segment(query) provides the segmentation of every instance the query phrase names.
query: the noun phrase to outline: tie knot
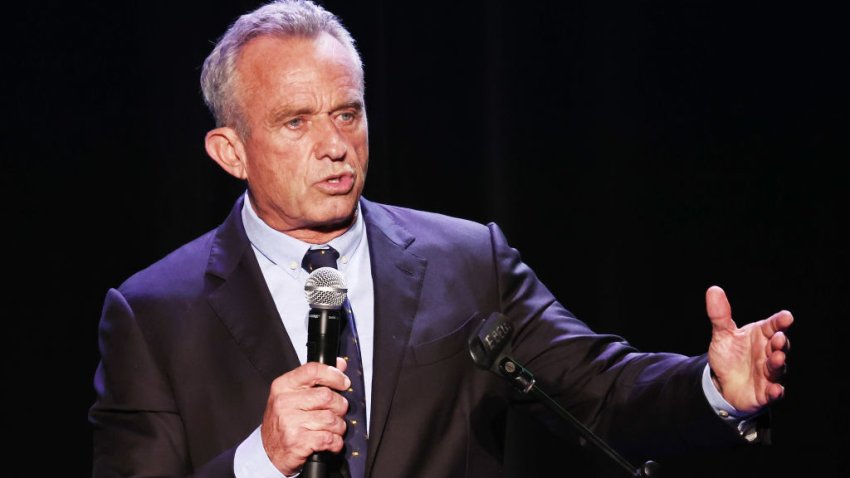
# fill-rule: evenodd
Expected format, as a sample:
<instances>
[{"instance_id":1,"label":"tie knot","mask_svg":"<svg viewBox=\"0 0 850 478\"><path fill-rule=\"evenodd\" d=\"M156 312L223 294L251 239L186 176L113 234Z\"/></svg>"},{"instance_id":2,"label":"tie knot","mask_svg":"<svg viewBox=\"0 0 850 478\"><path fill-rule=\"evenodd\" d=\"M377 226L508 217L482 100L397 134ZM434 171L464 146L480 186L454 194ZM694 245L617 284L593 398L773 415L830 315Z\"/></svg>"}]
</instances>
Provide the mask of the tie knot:
<instances>
[{"instance_id":1,"label":"tie knot","mask_svg":"<svg viewBox=\"0 0 850 478\"><path fill-rule=\"evenodd\" d=\"M312 272L316 269L323 267L331 267L335 269L337 268L337 260L340 253L331 247L323 249L309 249L302 260L302 268L308 272Z\"/></svg>"}]
</instances>

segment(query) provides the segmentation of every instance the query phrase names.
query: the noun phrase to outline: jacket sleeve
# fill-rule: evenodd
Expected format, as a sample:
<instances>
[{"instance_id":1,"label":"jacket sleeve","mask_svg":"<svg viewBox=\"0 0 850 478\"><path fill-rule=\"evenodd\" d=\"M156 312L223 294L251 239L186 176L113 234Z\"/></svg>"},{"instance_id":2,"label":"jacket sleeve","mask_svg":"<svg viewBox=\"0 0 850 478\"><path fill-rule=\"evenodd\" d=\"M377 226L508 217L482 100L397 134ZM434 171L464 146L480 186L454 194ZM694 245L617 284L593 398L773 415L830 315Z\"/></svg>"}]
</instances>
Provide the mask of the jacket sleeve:
<instances>
[{"instance_id":1,"label":"jacket sleeve","mask_svg":"<svg viewBox=\"0 0 850 478\"><path fill-rule=\"evenodd\" d=\"M226 451L196 470L191 468L184 428L169 379L158 364L145 336L138 326L133 310L119 290L111 289L106 296L99 328L99 342L101 357L95 376L96 401L89 411L89 420L93 428L93 478L120 477L233 477L233 456L235 448Z\"/></svg>"},{"instance_id":2,"label":"jacket sleeve","mask_svg":"<svg viewBox=\"0 0 850 478\"><path fill-rule=\"evenodd\" d=\"M734 429L720 419L709 406L701 386L701 376L707 360L705 355L693 357L669 353L641 353L619 336L596 333L559 303L508 243L498 226L489 224L502 313L509 317L515 328L513 350L515 357L534 374L539 387L623 454L634 457L650 457L744 443ZM538 404L530 404L536 414L557 430L565 426L553 413Z\"/></svg>"}]
</instances>

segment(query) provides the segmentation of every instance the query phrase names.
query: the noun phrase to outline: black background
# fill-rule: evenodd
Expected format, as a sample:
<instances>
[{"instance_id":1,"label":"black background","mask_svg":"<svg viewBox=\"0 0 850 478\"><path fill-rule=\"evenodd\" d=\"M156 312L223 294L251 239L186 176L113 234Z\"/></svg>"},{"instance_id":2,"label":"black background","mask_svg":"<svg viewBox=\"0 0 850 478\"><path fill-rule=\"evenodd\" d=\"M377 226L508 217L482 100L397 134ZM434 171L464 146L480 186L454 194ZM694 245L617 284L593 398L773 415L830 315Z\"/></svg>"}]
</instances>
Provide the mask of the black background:
<instances>
[{"instance_id":1,"label":"black background","mask_svg":"<svg viewBox=\"0 0 850 478\"><path fill-rule=\"evenodd\" d=\"M589 0L570 2L410 2L337 0L324 2L351 30L365 59L372 166L364 195L372 199L500 224L515 247L568 308L598 331L621 334L644 351L705 352L711 331L704 310L704 290L713 283L725 287L739 325L787 308L795 314L786 399L773 407L773 446L665 461L665 476L789 476L796 466L808 476L850 476L848 430L844 309L848 247L846 242L848 133L846 12L813 1L792 5L768 2ZM3 204L5 251L11 263L5 289L5 404L15 448L39 459L33 464L64 476L90 476L91 440L85 414L93 399L92 378L98 357L96 330L104 293L135 271L219 223L243 188L205 156L202 136L213 125L197 86L201 62L227 25L258 2L63 2L49 0L11 8L4 24ZM543 439L528 449L553 450L570 447ZM579 452L556 456L558 460L595 461Z\"/></svg>"}]
</instances>

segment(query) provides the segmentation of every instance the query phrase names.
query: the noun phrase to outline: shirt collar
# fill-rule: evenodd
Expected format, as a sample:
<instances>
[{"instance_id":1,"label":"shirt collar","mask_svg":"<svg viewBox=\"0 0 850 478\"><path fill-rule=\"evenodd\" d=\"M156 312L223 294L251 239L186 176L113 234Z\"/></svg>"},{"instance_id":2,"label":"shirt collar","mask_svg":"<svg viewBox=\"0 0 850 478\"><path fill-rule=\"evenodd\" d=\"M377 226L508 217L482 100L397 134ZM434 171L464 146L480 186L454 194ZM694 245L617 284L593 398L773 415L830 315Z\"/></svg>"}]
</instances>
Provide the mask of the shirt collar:
<instances>
[{"instance_id":1,"label":"shirt collar","mask_svg":"<svg viewBox=\"0 0 850 478\"><path fill-rule=\"evenodd\" d=\"M245 192L243 207L241 213L243 222L247 236L253 247L271 262L294 277L308 274L301 267L301 262L305 254L309 249L330 246L337 250L340 254L338 265L341 271L345 272L348 262L360 246L366 229L361 218L359 202L355 214L355 218L352 225L341 235L333 239L327 244L318 245L306 243L274 229L264 222L256 213L251 204L248 194Z\"/></svg>"}]
</instances>

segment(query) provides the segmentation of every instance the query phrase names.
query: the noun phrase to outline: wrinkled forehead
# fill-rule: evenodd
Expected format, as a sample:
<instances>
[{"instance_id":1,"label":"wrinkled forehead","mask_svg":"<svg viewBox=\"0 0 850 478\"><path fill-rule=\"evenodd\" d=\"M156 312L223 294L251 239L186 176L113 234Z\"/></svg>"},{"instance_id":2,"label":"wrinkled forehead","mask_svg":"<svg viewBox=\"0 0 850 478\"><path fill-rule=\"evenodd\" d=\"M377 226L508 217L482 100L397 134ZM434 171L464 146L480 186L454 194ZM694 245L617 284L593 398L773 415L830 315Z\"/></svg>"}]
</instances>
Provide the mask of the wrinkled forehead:
<instances>
[{"instance_id":1,"label":"wrinkled forehead","mask_svg":"<svg viewBox=\"0 0 850 478\"><path fill-rule=\"evenodd\" d=\"M295 112L316 112L337 108L343 105L358 105L361 112L364 106L363 77L359 61L346 46L328 34L322 37L290 36L267 35L256 37L244 45L236 66L234 97L244 129L257 124L275 123L275 118L291 115Z\"/></svg>"},{"instance_id":2,"label":"wrinkled forehead","mask_svg":"<svg viewBox=\"0 0 850 478\"><path fill-rule=\"evenodd\" d=\"M237 58L235 72L237 76L246 75L260 75L276 68L278 75L281 71L305 68L318 62L334 64L350 72L362 93L364 88L362 63L356 51L327 32L321 32L314 36L291 34L264 34L253 38L243 45Z\"/></svg>"}]
</instances>

